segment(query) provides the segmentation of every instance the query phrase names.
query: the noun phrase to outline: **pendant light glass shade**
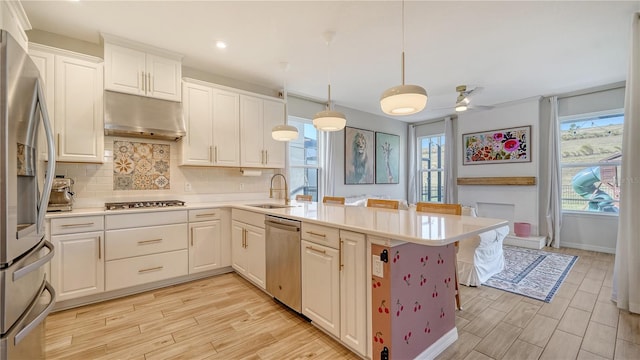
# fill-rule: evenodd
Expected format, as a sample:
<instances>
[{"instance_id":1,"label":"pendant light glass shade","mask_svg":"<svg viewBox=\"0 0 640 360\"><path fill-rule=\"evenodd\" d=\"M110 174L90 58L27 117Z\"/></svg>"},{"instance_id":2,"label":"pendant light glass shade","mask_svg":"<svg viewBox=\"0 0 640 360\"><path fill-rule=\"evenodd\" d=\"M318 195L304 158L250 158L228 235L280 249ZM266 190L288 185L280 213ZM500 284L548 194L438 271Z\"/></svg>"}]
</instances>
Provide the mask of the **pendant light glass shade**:
<instances>
[{"instance_id":1,"label":"pendant light glass shade","mask_svg":"<svg viewBox=\"0 0 640 360\"><path fill-rule=\"evenodd\" d=\"M403 84L386 90L382 95L380 101L381 108L384 113L391 115L409 115L417 113L421 111L425 108L427 101L427 94L425 89L416 85L405 85Z\"/></svg>"},{"instance_id":2,"label":"pendant light glass shade","mask_svg":"<svg viewBox=\"0 0 640 360\"><path fill-rule=\"evenodd\" d=\"M278 125L272 128L272 139L279 141L289 141L294 140L298 138L298 131L296 127L289 125Z\"/></svg>"},{"instance_id":3,"label":"pendant light glass shade","mask_svg":"<svg viewBox=\"0 0 640 360\"><path fill-rule=\"evenodd\" d=\"M455 111L458 112L462 112L467 110L468 108L467 104L469 103L469 99L461 92L459 96L458 96L456 100ZM463 91L465 90L461 90L459 91Z\"/></svg>"},{"instance_id":4,"label":"pendant light glass shade","mask_svg":"<svg viewBox=\"0 0 640 360\"><path fill-rule=\"evenodd\" d=\"M330 110L326 110L317 113L314 117L313 122L314 127L319 130L328 132L341 130L345 127L346 123L346 117L343 113L335 111Z\"/></svg>"}]
</instances>

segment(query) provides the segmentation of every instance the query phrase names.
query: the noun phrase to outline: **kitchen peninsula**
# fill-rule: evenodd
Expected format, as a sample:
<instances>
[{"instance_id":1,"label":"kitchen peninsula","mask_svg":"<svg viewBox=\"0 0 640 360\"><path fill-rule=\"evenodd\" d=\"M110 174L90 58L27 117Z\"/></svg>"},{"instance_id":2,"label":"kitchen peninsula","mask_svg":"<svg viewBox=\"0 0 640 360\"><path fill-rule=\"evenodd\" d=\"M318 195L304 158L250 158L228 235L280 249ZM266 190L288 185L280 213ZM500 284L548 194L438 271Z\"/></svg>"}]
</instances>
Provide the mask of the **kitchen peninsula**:
<instances>
[{"instance_id":1,"label":"kitchen peninsula","mask_svg":"<svg viewBox=\"0 0 640 360\"><path fill-rule=\"evenodd\" d=\"M110 217L146 215L157 212L156 220L161 212L188 213L179 217L165 216L182 224L182 230L197 224L194 216L212 214L224 230L247 214L256 220L247 227L256 229L255 234L260 234L257 221L263 220L265 214L302 221L303 242L308 243L311 249L307 255L303 245L303 290L306 284L311 299L320 297L320 305L314 307L313 302L305 308L305 292L303 291L303 314L311 318L314 324L362 356L373 359L388 358L393 359L416 358L433 358L456 340L454 289L455 268L453 243L477 234L504 226L507 222L503 220L438 214L419 213L414 210L392 210L302 202L295 202L290 206L270 208L252 206L256 202L188 203L182 207L109 211L101 209L79 209L69 213L49 214L50 221L74 218L80 220L90 216L94 221L106 217L105 228L109 230ZM232 244L221 247L223 272L231 271L229 264L240 274L264 290L264 285L255 279L264 276L264 269L257 269L254 275L243 275L234 264L235 253L224 249L233 248L235 242L252 245L245 237L238 238L234 231L223 232L221 241ZM312 265L327 266L327 272L315 272L311 282L304 275L305 255L311 256ZM172 247L174 254L187 257L187 249L198 232L197 228L184 236L184 248ZM181 281L193 279L186 266L192 267L190 256L182 272L175 270ZM99 240L98 245L106 247L105 254L110 254L112 245L107 235L104 245ZM108 289L103 292L105 298L121 295L123 288L109 294ZM136 286L129 288L137 292L145 290ZM146 264L143 270L155 268L152 264ZM146 247L155 246L138 239ZM264 250L264 238L259 246ZM130 277L138 276L138 269ZM331 286L330 290L318 286ZM149 276L153 271L141 275Z\"/></svg>"}]
</instances>

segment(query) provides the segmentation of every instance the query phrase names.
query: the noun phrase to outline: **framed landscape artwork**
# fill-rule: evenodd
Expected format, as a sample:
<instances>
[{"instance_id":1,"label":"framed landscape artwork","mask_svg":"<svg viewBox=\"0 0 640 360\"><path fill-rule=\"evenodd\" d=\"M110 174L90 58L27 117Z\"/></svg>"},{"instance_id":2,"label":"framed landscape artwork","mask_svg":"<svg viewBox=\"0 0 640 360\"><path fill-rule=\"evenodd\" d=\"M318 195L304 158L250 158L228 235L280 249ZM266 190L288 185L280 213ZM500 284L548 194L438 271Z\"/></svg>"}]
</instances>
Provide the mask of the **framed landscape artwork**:
<instances>
[{"instance_id":1,"label":"framed landscape artwork","mask_svg":"<svg viewBox=\"0 0 640 360\"><path fill-rule=\"evenodd\" d=\"M345 156L344 160L345 168L345 184L374 184L374 132L372 131L349 127L345 127L345 139L344 150Z\"/></svg>"},{"instance_id":2,"label":"framed landscape artwork","mask_svg":"<svg viewBox=\"0 0 640 360\"><path fill-rule=\"evenodd\" d=\"M515 128L501 129L474 133L462 134L463 154L463 165L506 163L531 162L531 126L524 126Z\"/></svg>"},{"instance_id":3,"label":"framed landscape artwork","mask_svg":"<svg viewBox=\"0 0 640 360\"><path fill-rule=\"evenodd\" d=\"M375 153L376 159L376 164L375 168L376 172L376 184L399 184L399 167L400 145L400 137L397 135L388 134L380 132L376 132L376 149Z\"/></svg>"}]
</instances>

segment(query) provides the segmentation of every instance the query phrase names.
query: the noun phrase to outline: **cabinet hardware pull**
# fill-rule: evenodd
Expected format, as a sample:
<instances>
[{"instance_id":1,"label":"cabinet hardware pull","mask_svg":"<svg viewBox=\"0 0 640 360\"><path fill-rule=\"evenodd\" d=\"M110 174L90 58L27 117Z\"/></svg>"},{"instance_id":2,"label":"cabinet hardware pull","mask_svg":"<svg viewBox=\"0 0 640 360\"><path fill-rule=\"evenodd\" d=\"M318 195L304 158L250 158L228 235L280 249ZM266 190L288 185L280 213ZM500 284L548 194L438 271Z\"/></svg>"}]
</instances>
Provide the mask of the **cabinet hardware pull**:
<instances>
[{"instance_id":1,"label":"cabinet hardware pull","mask_svg":"<svg viewBox=\"0 0 640 360\"><path fill-rule=\"evenodd\" d=\"M153 93L152 81L152 77L151 73L147 73L148 79L148 93Z\"/></svg>"},{"instance_id":2,"label":"cabinet hardware pull","mask_svg":"<svg viewBox=\"0 0 640 360\"><path fill-rule=\"evenodd\" d=\"M210 159L209 161L213 163L214 161L213 151L213 147L211 145L209 148L209 159Z\"/></svg>"},{"instance_id":3,"label":"cabinet hardware pull","mask_svg":"<svg viewBox=\"0 0 640 360\"><path fill-rule=\"evenodd\" d=\"M84 223L66 224L62 224L61 227L72 227L89 226L94 225L94 222L90 222L88 223Z\"/></svg>"},{"instance_id":4,"label":"cabinet hardware pull","mask_svg":"<svg viewBox=\"0 0 640 360\"><path fill-rule=\"evenodd\" d=\"M343 246L344 242L341 238L340 240L339 257L339 271L342 271L344 267L343 260L343 256L342 251L343 253Z\"/></svg>"},{"instance_id":5,"label":"cabinet hardware pull","mask_svg":"<svg viewBox=\"0 0 640 360\"><path fill-rule=\"evenodd\" d=\"M139 246L140 245L146 245L160 242L164 239L160 238L158 239L154 239L139 241L137 242Z\"/></svg>"},{"instance_id":6,"label":"cabinet hardware pull","mask_svg":"<svg viewBox=\"0 0 640 360\"><path fill-rule=\"evenodd\" d=\"M139 275L140 274L149 272L154 271L162 270L163 268L163 266L160 266L156 267L150 268L138 270Z\"/></svg>"},{"instance_id":7,"label":"cabinet hardware pull","mask_svg":"<svg viewBox=\"0 0 640 360\"><path fill-rule=\"evenodd\" d=\"M247 236L247 230L245 229L243 229L243 247L246 248L248 247L246 238Z\"/></svg>"},{"instance_id":8,"label":"cabinet hardware pull","mask_svg":"<svg viewBox=\"0 0 640 360\"><path fill-rule=\"evenodd\" d=\"M144 72L141 72L141 82L140 87L143 93L144 91L145 93L145 77Z\"/></svg>"},{"instance_id":9,"label":"cabinet hardware pull","mask_svg":"<svg viewBox=\"0 0 640 360\"><path fill-rule=\"evenodd\" d=\"M98 245L98 259L101 259L101 252L102 244L101 246L102 241L101 240L101 236L99 236L98 239L99 240Z\"/></svg>"},{"instance_id":10,"label":"cabinet hardware pull","mask_svg":"<svg viewBox=\"0 0 640 360\"><path fill-rule=\"evenodd\" d=\"M319 253L327 255L326 254L326 250L320 250L316 249L311 246L307 246L306 249Z\"/></svg>"},{"instance_id":11,"label":"cabinet hardware pull","mask_svg":"<svg viewBox=\"0 0 640 360\"><path fill-rule=\"evenodd\" d=\"M191 246L192 248L194 243L193 240L193 226L190 230L190 236L191 234L190 239Z\"/></svg>"},{"instance_id":12,"label":"cabinet hardware pull","mask_svg":"<svg viewBox=\"0 0 640 360\"><path fill-rule=\"evenodd\" d=\"M214 155L215 163L219 162L218 161L218 153L217 146L214 146L214 153L215 157Z\"/></svg>"},{"instance_id":13,"label":"cabinet hardware pull","mask_svg":"<svg viewBox=\"0 0 640 360\"><path fill-rule=\"evenodd\" d=\"M206 213L204 214L197 214L194 216L199 217L203 217L216 216L216 213Z\"/></svg>"},{"instance_id":14,"label":"cabinet hardware pull","mask_svg":"<svg viewBox=\"0 0 640 360\"><path fill-rule=\"evenodd\" d=\"M57 153L59 156L60 152L60 146L61 140L60 142L61 134L59 133L57 133L57 140L56 147Z\"/></svg>"},{"instance_id":15,"label":"cabinet hardware pull","mask_svg":"<svg viewBox=\"0 0 640 360\"><path fill-rule=\"evenodd\" d=\"M144 72L142 72L143 76L143 92L146 93L148 91L147 86L147 74Z\"/></svg>"},{"instance_id":16,"label":"cabinet hardware pull","mask_svg":"<svg viewBox=\"0 0 640 360\"><path fill-rule=\"evenodd\" d=\"M264 150L261 150L261 164L264 164Z\"/></svg>"},{"instance_id":17,"label":"cabinet hardware pull","mask_svg":"<svg viewBox=\"0 0 640 360\"><path fill-rule=\"evenodd\" d=\"M307 231L308 234L315 236L326 238L326 234L321 234L310 231Z\"/></svg>"}]
</instances>

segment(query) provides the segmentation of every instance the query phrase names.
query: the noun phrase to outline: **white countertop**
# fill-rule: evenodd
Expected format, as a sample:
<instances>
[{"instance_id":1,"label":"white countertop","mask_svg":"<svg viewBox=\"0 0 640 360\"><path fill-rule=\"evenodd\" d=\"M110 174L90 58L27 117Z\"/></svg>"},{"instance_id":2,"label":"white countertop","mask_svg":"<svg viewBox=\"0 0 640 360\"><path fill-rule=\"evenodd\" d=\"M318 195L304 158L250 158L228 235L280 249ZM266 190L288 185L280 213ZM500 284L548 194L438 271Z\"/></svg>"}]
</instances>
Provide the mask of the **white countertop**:
<instances>
[{"instance_id":1,"label":"white countertop","mask_svg":"<svg viewBox=\"0 0 640 360\"><path fill-rule=\"evenodd\" d=\"M414 208L407 210L397 210L379 209L355 206L329 205L312 202L299 202L293 201L289 207L277 209L266 209L253 207L248 205L271 203L283 205L282 201L266 201L262 200L250 201L234 201L199 203L188 203L182 207L148 208L108 211L103 208L93 208L75 209L70 212L48 213L46 217L51 218L148 212L185 210L209 208L229 207L310 222L397 240L432 246L442 246L494 229L507 225L509 221L498 219L416 212Z\"/></svg>"}]
</instances>

